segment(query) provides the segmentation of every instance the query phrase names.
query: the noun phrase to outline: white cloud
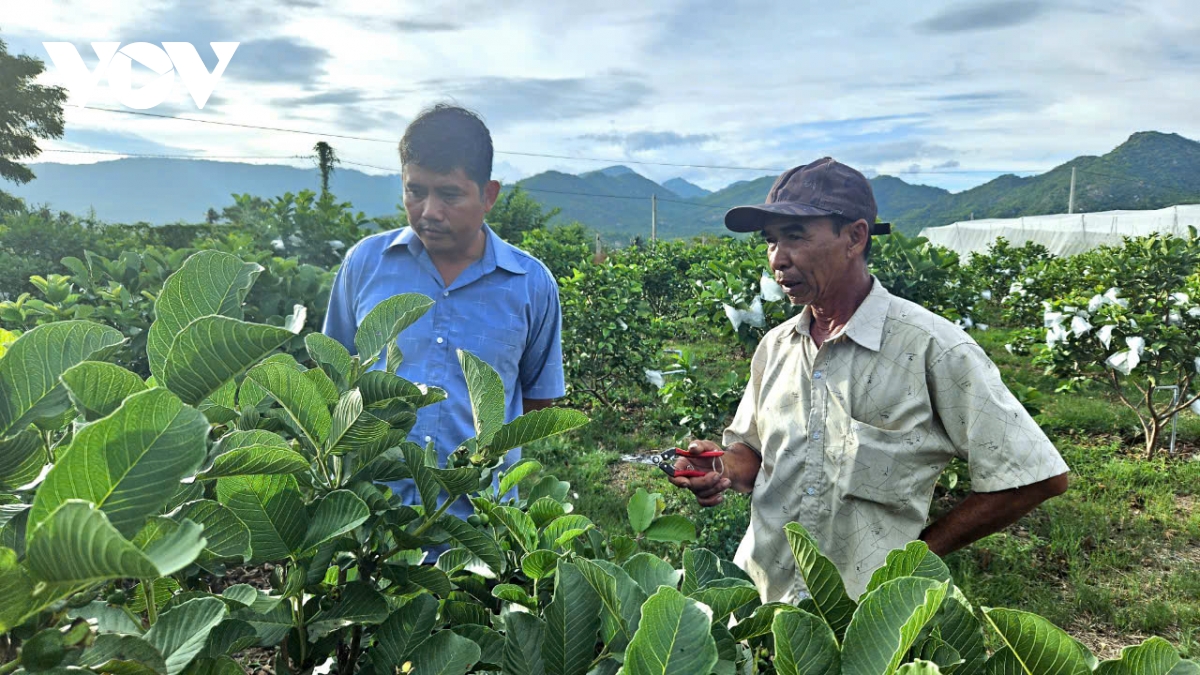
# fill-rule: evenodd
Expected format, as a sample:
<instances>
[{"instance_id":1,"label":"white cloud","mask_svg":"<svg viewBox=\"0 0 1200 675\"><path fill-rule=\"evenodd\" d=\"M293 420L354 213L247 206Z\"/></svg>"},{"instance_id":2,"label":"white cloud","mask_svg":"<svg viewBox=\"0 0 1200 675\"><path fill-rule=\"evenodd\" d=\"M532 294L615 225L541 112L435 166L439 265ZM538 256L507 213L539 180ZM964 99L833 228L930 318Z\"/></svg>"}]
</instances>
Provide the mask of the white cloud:
<instances>
[{"instance_id":1,"label":"white cloud","mask_svg":"<svg viewBox=\"0 0 1200 675\"><path fill-rule=\"evenodd\" d=\"M386 143L328 138L346 159L395 168L396 144L405 123L424 106L447 96L476 108L489 122L507 178L553 168L577 172L601 168L605 162L515 156L504 151L597 157L628 164L657 181L680 176L711 190L830 154L854 163L865 172L896 174L920 166L905 178L957 190L995 176L978 170L1039 172L1080 154L1103 154L1136 131L1154 129L1200 138L1194 73L1200 64L1200 17L1190 0L1150 0L1139 4L1106 3L1102 12L1067 0L1023 0L1007 14L990 0L966 5L947 0L826 6L708 0L584 3L519 0L395 3L278 0L255 4L190 0L93 0L64 3L27 3L0 26L0 39L44 59L40 41L73 40L88 59L87 41L148 39L226 40L259 46L236 54L213 96L212 110L196 111L179 84L164 111L197 117L386 139ZM68 124L221 155L307 153L317 137L67 109ZM636 161L758 167L753 171L637 165ZM700 143L613 143L613 139L666 138L715 139ZM95 105L118 106L100 96Z\"/></svg>"}]
</instances>

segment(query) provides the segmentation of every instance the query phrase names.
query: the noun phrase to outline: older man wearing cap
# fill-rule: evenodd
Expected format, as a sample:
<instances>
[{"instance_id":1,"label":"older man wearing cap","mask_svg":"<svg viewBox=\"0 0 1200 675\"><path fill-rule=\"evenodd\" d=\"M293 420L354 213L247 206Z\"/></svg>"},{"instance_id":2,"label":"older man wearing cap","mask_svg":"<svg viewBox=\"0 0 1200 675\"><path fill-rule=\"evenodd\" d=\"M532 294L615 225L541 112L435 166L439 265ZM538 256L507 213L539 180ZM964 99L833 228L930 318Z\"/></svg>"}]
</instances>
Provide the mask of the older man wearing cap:
<instances>
[{"instance_id":1,"label":"older man wearing cap","mask_svg":"<svg viewBox=\"0 0 1200 675\"><path fill-rule=\"evenodd\" d=\"M762 205L736 207L726 214L726 227L737 232L760 232L767 243L770 267L792 303L805 307L800 314L768 332L753 355L749 382L735 417L721 439L725 453L720 471L713 470L712 460L681 458L678 465L709 470L702 478L671 478L674 485L692 490L704 507L720 503L726 489L751 494L751 522L734 559L755 581L763 601L794 602L807 596L782 528L795 520L806 528L838 568L851 597L858 598L888 552L919 538L942 556L1012 524L1043 501L1066 491L1068 468L1053 445L1003 383L997 368L970 336L950 322L909 301L891 295L867 269L872 235L890 233L890 225L876 222L877 208L870 185L861 173L828 157L781 174ZM937 478L953 456L968 461L973 493L930 525L926 521ZM718 450L714 441L694 441L692 451Z\"/></svg>"}]
</instances>

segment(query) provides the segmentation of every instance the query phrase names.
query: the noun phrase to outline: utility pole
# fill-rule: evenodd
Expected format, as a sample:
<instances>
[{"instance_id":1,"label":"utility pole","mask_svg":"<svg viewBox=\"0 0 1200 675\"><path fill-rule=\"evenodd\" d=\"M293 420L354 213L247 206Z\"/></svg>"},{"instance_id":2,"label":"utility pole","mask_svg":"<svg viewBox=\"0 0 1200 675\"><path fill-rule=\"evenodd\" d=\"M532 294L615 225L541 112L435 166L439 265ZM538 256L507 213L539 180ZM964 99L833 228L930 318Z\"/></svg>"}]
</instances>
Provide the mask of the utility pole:
<instances>
[{"instance_id":1,"label":"utility pole","mask_svg":"<svg viewBox=\"0 0 1200 675\"><path fill-rule=\"evenodd\" d=\"M1074 201L1075 197L1076 172L1076 168L1072 167L1069 196L1068 214L1073 214Z\"/></svg>"},{"instance_id":2,"label":"utility pole","mask_svg":"<svg viewBox=\"0 0 1200 675\"><path fill-rule=\"evenodd\" d=\"M652 193L651 200L652 211L651 226L651 239L652 241L656 240L657 202L656 193Z\"/></svg>"}]
</instances>

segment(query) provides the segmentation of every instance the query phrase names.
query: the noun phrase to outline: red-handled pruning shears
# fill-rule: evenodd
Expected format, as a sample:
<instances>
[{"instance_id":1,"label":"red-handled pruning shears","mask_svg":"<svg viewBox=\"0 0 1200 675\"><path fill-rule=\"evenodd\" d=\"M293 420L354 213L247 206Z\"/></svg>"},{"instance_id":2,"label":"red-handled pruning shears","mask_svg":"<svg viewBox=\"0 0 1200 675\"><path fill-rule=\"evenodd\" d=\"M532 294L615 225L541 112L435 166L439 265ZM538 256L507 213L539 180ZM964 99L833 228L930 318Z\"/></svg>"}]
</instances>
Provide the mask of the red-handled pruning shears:
<instances>
[{"instance_id":1,"label":"red-handled pruning shears","mask_svg":"<svg viewBox=\"0 0 1200 675\"><path fill-rule=\"evenodd\" d=\"M693 458L715 458L714 469L719 473L723 473L723 466L720 457L724 454L723 450L692 452L679 448L672 448L653 455L622 455L622 461L645 464L656 466L671 477L702 477L709 472L696 469L690 466L686 469L676 469L675 466L677 457Z\"/></svg>"}]
</instances>

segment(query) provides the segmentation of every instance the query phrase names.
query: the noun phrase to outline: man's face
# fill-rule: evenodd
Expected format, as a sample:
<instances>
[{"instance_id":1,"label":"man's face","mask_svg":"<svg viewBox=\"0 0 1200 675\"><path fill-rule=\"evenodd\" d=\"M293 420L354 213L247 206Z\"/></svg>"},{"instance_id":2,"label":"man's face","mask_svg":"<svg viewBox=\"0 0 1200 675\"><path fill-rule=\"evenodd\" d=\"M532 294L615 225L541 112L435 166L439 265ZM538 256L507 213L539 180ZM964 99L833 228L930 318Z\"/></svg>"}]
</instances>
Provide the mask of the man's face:
<instances>
[{"instance_id":1,"label":"man's face","mask_svg":"<svg viewBox=\"0 0 1200 675\"><path fill-rule=\"evenodd\" d=\"M432 172L417 165L409 164L404 167L403 177L404 185L403 200L409 223L430 254L454 255L469 250L479 236L485 215L492 209L499 191L499 183L490 180L482 194L478 184L470 179L461 167L447 174Z\"/></svg>"},{"instance_id":2,"label":"man's face","mask_svg":"<svg viewBox=\"0 0 1200 675\"><path fill-rule=\"evenodd\" d=\"M852 235L856 225L846 225L840 234L834 232L832 219L825 217L812 217L804 218L776 216L768 220L761 234L768 245L768 258L776 280L783 288L793 305L821 304L862 262L862 243L854 240L861 238Z\"/></svg>"}]
</instances>

